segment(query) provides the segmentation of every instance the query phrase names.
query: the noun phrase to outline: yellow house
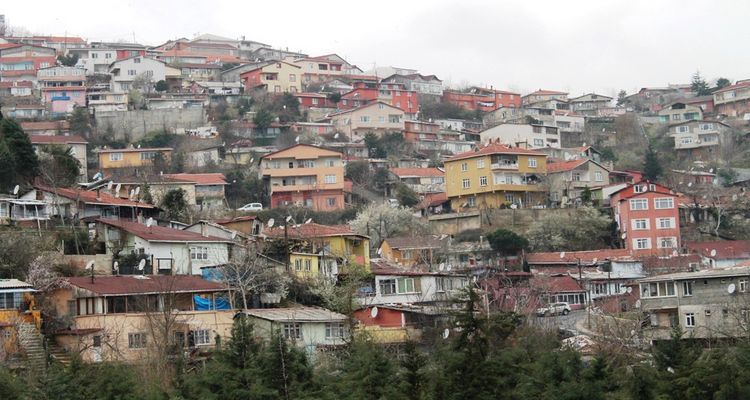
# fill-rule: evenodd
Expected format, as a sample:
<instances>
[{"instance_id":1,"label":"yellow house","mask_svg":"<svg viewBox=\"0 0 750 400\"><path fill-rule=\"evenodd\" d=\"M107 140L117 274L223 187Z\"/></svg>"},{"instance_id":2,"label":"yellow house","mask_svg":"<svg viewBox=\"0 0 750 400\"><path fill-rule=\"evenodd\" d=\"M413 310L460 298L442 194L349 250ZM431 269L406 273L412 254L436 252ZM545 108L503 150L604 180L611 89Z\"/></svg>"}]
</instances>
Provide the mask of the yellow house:
<instances>
[{"instance_id":1,"label":"yellow house","mask_svg":"<svg viewBox=\"0 0 750 400\"><path fill-rule=\"evenodd\" d=\"M421 264L432 265L437 258L437 252L448 244L442 242L438 237L432 236L419 236L411 237L405 236L403 237L392 237L384 240L379 250L381 258L404 266L410 267Z\"/></svg>"},{"instance_id":2,"label":"yellow house","mask_svg":"<svg viewBox=\"0 0 750 400\"><path fill-rule=\"evenodd\" d=\"M138 168L152 165L152 160L160 153L166 162L170 162L173 148L128 148L126 149L104 149L98 151L99 166L100 170L106 173L109 170L124 168Z\"/></svg>"},{"instance_id":3,"label":"yellow house","mask_svg":"<svg viewBox=\"0 0 750 400\"><path fill-rule=\"evenodd\" d=\"M369 237L358 234L345 225L330 226L313 223L307 223L273 228L265 230L266 237L273 240L287 240L291 252L289 258L289 271L302 278L310 278L321 277L334 278L349 265L361 266L370 271Z\"/></svg>"},{"instance_id":4,"label":"yellow house","mask_svg":"<svg viewBox=\"0 0 750 400\"><path fill-rule=\"evenodd\" d=\"M247 93L255 89L262 89L270 93L295 93L300 91L302 76L302 68L296 65L282 61L273 60L267 62L252 70L247 71L240 74L240 79Z\"/></svg>"},{"instance_id":5,"label":"yellow house","mask_svg":"<svg viewBox=\"0 0 750 400\"><path fill-rule=\"evenodd\" d=\"M519 207L530 207L546 204L547 192L541 183L547 172L546 155L533 150L511 147L497 143L492 143L482 148L457 155L445 161L446 192L453 210L464 211L515 205Z\"/></svg>"},{"instance_id":6,"label":"yellow house","mask_svg":"<svg viewBox=\"0 0 750 400\"><path fill-rule=\"evenodd\" d=\"M344 208L344 167L341 153L306 144L299 144L282 150L268 154L262 157L260 174L268 186L271 199L271 208L295 205L309 207L316 211L329 211Z\"/></svg>"}]
</instances>

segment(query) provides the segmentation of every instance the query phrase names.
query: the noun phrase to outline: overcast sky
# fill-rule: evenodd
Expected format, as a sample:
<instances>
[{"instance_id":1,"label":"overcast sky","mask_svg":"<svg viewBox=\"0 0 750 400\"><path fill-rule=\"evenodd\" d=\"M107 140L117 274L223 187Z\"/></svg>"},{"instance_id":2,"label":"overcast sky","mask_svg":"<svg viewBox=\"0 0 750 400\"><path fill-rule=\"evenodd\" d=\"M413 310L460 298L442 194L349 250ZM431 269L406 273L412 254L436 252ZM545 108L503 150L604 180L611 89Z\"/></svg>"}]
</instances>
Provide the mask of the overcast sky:
<instances>
[{"instance_id":1,"label":"overcast sky","mask_svg":"<svg viewBox=\"0 0 750 400\"><path fill-rule=\"evenodd\" d=\"M750 78L749 28L750 2L673 0L515 1L434 0L428 2L381 0L377 2L343 1L296 1L276 0L268 2L211 0L198 2L165 0L95 1L7 1L0 7L10 27L23 27L34 33L79 36L89 40L123 40L158 45L169 39L209 33L235 38L241 37L314 55L336 53L365 70L390 65L417 69L424 74L435 74L449 84L478 84L525 93L540 88L568 91L573 95L594 91L612 96L621 88L631 92L642 86L663 86L669 83L687 83L697 69L708 79L726 77L732 80Z\"/></svg>"}]
</instances>

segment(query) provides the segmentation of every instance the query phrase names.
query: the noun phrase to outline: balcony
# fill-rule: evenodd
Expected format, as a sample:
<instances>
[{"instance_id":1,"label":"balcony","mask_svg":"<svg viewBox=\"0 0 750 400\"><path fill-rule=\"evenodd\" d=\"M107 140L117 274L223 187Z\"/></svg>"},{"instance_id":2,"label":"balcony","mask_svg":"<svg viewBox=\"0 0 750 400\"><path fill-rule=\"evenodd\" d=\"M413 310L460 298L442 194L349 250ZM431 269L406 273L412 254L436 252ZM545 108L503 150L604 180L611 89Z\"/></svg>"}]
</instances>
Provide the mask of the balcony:
<instances>
[{"instance_id":1,"label":"balcony","mask_svg":"<svg viewBox=\"0 0 750 400\"><path fill-rule=\"evenodd\" d=\"M491 168L493 169L508 170L516 170L520 167L518 163L508 163L502 162L500 163L495 163L491 164Z\"/></svg>"}]
</instances>

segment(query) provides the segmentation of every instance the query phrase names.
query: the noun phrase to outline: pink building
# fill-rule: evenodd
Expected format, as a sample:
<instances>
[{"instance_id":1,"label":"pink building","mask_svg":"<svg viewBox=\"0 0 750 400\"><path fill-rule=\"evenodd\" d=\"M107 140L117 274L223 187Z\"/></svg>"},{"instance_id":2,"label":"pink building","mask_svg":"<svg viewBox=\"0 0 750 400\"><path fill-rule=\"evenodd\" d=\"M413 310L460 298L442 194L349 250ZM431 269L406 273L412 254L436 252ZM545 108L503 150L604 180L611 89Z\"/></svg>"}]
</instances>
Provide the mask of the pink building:
<instances>
[{"instance_id":1,"label":"pink building","mask_svg":"<svg viewBox=\"0 0 750 400\"><path fill-rule=\"evenodd\" d=\"M85 88L86 77L84 68L60 66L55 66L41 69L37 73L37 79L41 93L42 102L50 107L50 111L54 114L64 114L71 113L76 106L86 107L86 86Z\"/></svg>"}]
</instances>

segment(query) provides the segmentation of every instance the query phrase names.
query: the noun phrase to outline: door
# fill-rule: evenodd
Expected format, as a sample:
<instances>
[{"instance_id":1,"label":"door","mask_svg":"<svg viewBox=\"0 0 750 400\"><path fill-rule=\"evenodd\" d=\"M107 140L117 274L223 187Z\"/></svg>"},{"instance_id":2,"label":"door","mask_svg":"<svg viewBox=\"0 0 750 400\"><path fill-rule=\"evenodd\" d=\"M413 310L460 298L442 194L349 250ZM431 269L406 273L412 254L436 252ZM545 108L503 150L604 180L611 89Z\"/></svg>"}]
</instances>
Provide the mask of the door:
<instances>
[{"instance_id":1,"label":"door","mask_svg":"<svg viewBox=\"0 0 750 400\"><path fill-rule=\"evenodd\" d=\"M93 335L92 357L93 362L101 362L102 360L102 349L101 345L102 337L99 335L95 335L94 337Z\"/></svg>"}]
</instances>

